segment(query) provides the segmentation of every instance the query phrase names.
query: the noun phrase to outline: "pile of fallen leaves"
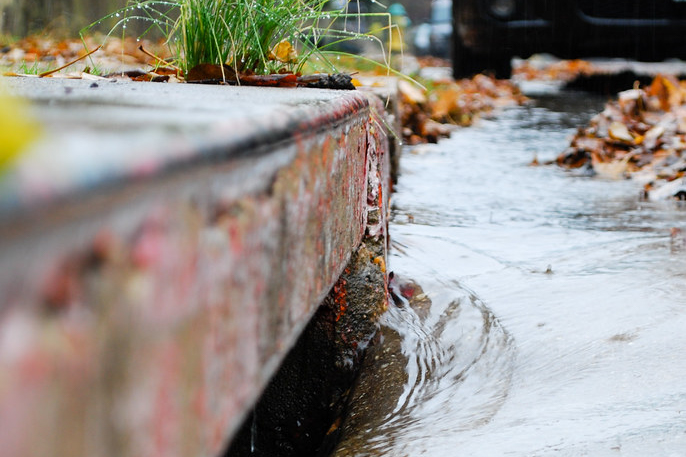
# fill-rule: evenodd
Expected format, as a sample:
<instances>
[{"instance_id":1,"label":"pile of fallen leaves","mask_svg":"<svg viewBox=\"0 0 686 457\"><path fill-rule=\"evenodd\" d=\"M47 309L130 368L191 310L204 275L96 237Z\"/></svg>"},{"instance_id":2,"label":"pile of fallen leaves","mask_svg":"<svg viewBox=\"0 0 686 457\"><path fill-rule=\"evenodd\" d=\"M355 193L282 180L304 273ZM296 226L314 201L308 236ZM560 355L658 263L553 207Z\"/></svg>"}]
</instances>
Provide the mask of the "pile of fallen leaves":
<instances>
[{"instance_id":1,"label":"pile of fallen leaves","mask_svg":"<svg viewBox=\"0 0 686 457\"><path fill-rule=\"evenodd\" d=\"M578 131L571 141L570 147L557 158L558 165L569 168L589 167L597 174L613 178L630 177L644 182L646 197L653 199L672 198L686 199L686 153L686 81L680 81L672 76L657 75L648 87L639 87L619 93L617 100L608 103L603 111L592 119L589 126Z\"/></svg>"},{"instance_id":2,"label":"pile of fallen leaves","mask_svg":"<svg viewBox=\"0 0 686 457\"><path fill-rule=\"evenodd\" d=\"M570 60L560 60L548 58L538 58L534 57L521 61L516 65L514 65L512 75L513 79L530 81L534 80L545 81L571 81L583 75L591 75L597 71L590 62L578 59Z\"/></svg>"},{"instance_id":3,"label":"pile of fallen leaves","mask_svg":"<svg viewBox=\"0 0 686 457\"><path fill-rule=\"evenodd\" d=\"M420 56L416 57L417 62L419 66L423 68L428 67L451 67L451 62L443 58L438 57L429 55L425 56Z\"/></svg>"},{"instance_id":4,"label":"pile of fallen leaves","mask_svg":"<svg viewBox=\"0 0 686 457\"><path fill-rule=\"evenodd\" d=\"M408 144L416 144L428 142L435 142L441 137L448 136L451 130L450 125L468 126L481 116L502 107L522 104L527 100L513 83L507 80L498 80L490 76L479 74L470 79L434 81L427 85L428 91L424 91L405 81L400 81L399 86L401 124L403 128L403 139Z\"/></svg>"}]
</instances>

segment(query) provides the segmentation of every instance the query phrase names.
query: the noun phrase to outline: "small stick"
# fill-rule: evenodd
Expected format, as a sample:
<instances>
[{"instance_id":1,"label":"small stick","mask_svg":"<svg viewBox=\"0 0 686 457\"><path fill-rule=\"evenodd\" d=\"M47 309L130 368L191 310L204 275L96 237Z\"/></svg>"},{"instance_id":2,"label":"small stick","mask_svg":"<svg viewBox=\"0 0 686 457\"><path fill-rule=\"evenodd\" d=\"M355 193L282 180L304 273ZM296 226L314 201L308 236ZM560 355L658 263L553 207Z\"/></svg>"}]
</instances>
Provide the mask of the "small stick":
<instances>
[{"instance_id":1,"label":"small stick","mask_svg":"<svg viewBox=\"0 0 686 457\"><path fill-rule=\"evenodd\" d=\"M62 70L87 57L99 50L102 46L100 45L91 51L77 58L58 68L41 73L38 76L41 78L45 77Z\"/></svg>"},{"instance_id":2,"label":"small stick","mask_svg":"<svg viewBox=\"0 0 686 457\"><path fill-rule=\"evenodd\" d=\"M164 65L174 69L175 70L180 73L182 73L182 70L178 67L153 54L148 51L144 49L143 45L140 45L138 49L146 55L164 64Z\"/></svg>"}]
</instances>

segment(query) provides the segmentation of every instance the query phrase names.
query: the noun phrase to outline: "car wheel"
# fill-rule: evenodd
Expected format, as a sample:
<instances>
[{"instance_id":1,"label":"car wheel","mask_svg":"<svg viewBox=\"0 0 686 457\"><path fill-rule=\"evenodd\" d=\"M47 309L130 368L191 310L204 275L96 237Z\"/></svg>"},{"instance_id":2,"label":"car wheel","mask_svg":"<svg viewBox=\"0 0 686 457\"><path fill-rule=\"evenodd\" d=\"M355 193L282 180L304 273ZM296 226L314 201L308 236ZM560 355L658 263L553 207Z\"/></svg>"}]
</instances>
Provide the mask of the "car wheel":
<instances>
[{"instance_id":1,"label":"car wheel","mask_svg":"<svg viewBox=\"0 0 686 457\"><path fill-rule=\"evenodd\" d=\"M499 78L509 78L511 74L511 57L507 54L494 52L484 55L478 54L469 49L464 46L459 38L455 38L453 49L453 77L458 78L470 77L478 73L490 73Z\"/></svg>"}]
</instances>

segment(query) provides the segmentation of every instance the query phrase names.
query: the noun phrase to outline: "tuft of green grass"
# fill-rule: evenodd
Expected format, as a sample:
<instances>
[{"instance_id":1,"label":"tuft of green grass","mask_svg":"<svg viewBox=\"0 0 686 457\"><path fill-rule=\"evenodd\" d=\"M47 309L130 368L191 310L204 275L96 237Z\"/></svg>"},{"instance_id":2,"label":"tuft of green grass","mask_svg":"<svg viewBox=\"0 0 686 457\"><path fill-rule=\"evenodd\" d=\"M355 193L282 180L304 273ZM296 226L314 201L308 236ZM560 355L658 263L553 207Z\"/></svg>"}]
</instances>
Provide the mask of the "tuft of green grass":
<instances>
[{"instance_id":1,"label":"tuft of green grass","mask_svg":"<svg viewBox=\"0 0 686 457\"><path fill-rule=\"evenodd\" d=\"M38 75L46 71L50 71L53 67L51 65L43 63L36 61L29 63L23 59L19 64L16 71L17 73L27 75Z\"/></svg>"},{"instance_id":2,"label":"tuft of green grass","mask_svg":"<svg viewBox=\"0 0 686 457\"><path fill-rule=\"evenodd\" d=\"M104 68L96 64L91 65L93 66L87 65L83 70L84 73L90 74L96 76L102 76L108 73Z\"/></svg>"},{"instance_id":3,"label":"tuft of green grass","mask_svg":"<svg viewBox=\"0 0 686 457\"><path fill-rule=\"evenodd\" d=\"M385 43L376 33L362 32L355 26L362 18L388 24L380 32L393 28L388 13L353 13L348 10L349 3L358 3L360 0L345 0L338 9L329 10L329 0L131 0L126 7L113 13L82 30L82 35L100 23L114 19L117 23L110 33L119 27L124 35L131 20L147 25L140 37L152 32L161 33L174 57L174 63L185 72L199 64L207 63L219 65L226 64L241 72L252 72L256 74L277 73L285 71L300 72L308 61L317 60L320 66L336 71L335 58L345 53L340 51L342 44L353 41L375 42L381 54L378 64L390 70Z\"/></svg>"}]
</instances>

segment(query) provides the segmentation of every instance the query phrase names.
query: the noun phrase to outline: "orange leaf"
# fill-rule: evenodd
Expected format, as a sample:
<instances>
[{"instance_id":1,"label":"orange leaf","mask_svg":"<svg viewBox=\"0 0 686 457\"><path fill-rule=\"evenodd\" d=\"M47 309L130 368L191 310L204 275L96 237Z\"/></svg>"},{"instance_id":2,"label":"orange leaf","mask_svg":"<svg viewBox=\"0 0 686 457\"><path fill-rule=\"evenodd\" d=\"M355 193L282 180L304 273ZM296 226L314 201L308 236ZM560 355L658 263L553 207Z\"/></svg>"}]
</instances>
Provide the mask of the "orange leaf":
<instances>
[{"instance_id":1,"label":"orange leaf","mask_svg":"<svg viewBox=\"0 0 686 457\"><path fill-rule=\"evenodd\" d=\"M682 102L682 95L679 89L679 82L674 76L657 75L647 90L648 94L659 98L660 106L663 111L669 111L672 107L680 105Z\"/></svg>"}]
</instances>

